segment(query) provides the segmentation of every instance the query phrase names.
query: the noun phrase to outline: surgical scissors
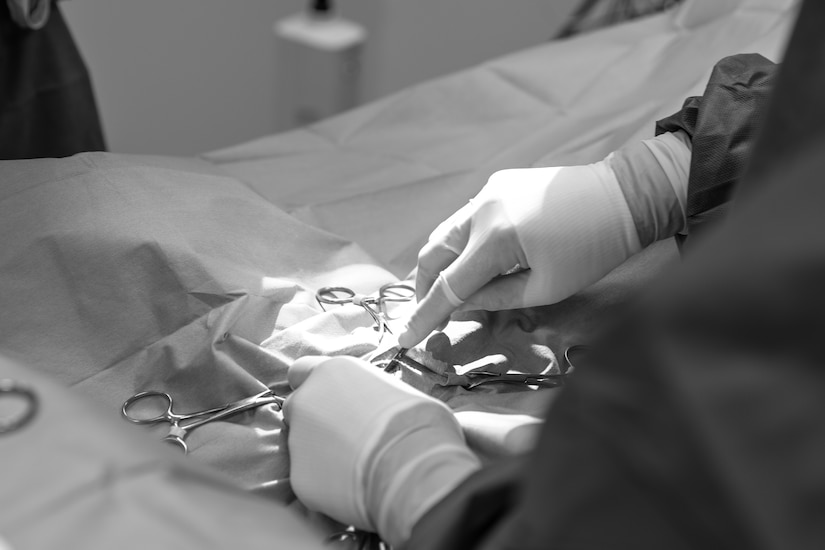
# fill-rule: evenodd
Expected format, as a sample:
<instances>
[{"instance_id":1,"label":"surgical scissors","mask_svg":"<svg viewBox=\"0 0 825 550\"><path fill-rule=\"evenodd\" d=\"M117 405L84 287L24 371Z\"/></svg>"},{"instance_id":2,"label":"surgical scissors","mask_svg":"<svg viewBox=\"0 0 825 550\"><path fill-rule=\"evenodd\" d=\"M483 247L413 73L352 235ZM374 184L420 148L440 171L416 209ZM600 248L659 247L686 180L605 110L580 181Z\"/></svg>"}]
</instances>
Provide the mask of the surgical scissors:
<instances>
[{"instance_id":1,"label":"surgical scissors","mask_svg":"<svg viewBox=\"0 0 825 550\"><path fill-rule=\"evenodd\" d=\"M188 414L178 414L173 411L173 399L168 393L157 391L146 391L135 394L124 402L121 411L124 418L130 422L137 424L153 424L167 421L170 425L169 433L162 440L179 446L185 454L189 451L185 439L189 431L193 430L207 423L223 419L247 410L274 403L281 407L285 398L274 394L271 390L265 390L253 396L217 407ZM142 401L147 405L148 400L160 400L160 407L149 407L153 411L145 415L135 412L135 405ZM155 414L153 413L164 408L165 411Z\"/></svg>"},{"instance_id":2,"label":"surgical scissors","mask_svg":"<svg viewBox=\"0 0 825 550\"><path fill-rule=\"evenodd\" d=\"M341 305L350 303L363 307L376 323L376 328L379 332L379 342L381 342L385 333L393 334L388 325L389 314L387 310L387 303L410 302L415 296L415 290L411 285L404 283L389 283L380 287L377 297L362 295L346 287L339 286L333 287L323 287L316 292L316 299L325 312L324 304Z\"/></svg>"}]
</instances>

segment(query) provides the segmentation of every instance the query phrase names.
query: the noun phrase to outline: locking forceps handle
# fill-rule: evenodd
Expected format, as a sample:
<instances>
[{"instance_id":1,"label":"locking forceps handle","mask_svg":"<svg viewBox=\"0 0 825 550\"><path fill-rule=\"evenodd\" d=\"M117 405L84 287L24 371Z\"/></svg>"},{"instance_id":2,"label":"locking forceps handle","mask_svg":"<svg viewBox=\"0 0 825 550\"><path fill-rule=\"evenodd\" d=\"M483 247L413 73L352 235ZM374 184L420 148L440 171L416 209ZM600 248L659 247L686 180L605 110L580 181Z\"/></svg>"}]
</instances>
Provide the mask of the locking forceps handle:
<instances>
[{"instance_id":1,"label":"locking forceps handle","mask_svg":"<svg viewBox=\"0 0 825 550\"><path fill-rule=\"evenodd\" d=\"M233 403L228 404L211 415L204 417L180 427L182 429L188 431L207 423L223 419L248 410L272 403L277 403L281 408L286 398L275 395L269 390Z\"/></svg>"},{"instance_id":2,"label":"locking forceps handle","mask_svg":"<svg viewBox=\"0 0 825 550\"><path fill-rule=\"evenodd\" d=\"M334 287L323 287L316 292L316 300L321 304L333 304L337 305L350 303L357 294L351 289L346 287L336 286Z\"/></svg>"},{"instance_id":3,"label":"locking forceps handle","mask_svg":"<svg viewBox=\"0 0 825 550\"><path fill-rule=\"evenodd\" d=\"M184 425L177 424L173 424L168 435L164 437L164 441L174 444L182 448L184 455L189 451L185 441L188 432L207 423L223 419L248 410L276 402L281 409L286 398L272 394L271 390L267 390L258 394L224 406L211 415L202 417L195 421Z\"/></svg>"},{"instance_id":4,"label":"locking forceps handle","mask_svg":"<svg viewBox=\"0 0 825 550\"><path fill-rule=\"evenodd\" d=\"M207 416L220 411L226 406L217 407L206 410L185 414L178 414L173 411L173 401L170 395L165 392L151 390L137 393L125 401L121 408L122 416L128 421L137 424L152 424L160 422L168 422L174 425L192 418ZM132 412L139 402L151 400L154 399L159 399L162 404L159 414L153 415L141 416Z\"/></svg>"}]
</instances>

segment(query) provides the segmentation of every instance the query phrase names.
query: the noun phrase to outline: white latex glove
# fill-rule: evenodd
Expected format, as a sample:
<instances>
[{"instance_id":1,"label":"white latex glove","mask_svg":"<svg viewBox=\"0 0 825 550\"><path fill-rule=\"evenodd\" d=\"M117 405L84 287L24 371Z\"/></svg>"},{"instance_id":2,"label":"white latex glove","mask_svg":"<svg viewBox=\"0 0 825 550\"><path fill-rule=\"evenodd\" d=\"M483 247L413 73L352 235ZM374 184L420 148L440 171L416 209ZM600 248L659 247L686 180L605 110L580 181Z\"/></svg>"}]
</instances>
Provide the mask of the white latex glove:
<instances>
[{"instance_id":1,"label":"white latex glove","mask_svg":"<svg viewBox=\"0 0 825 550\"><path fill-rule=\"evenodd\" d=\"M630 210L610 165L604 161L582 166L502 170L494 174L478 195L436 229L419 255L416 288L419 304L398 341L402 347L411 347L422 340L457 308L497 310L543 305L558 302L598 280L641 248Z\"/></svg>"},{"instance_id":2,"label":"white latex glove","mask_svg":"<svg viewBox=\"0 0 825 550\"><path fill-rule=\"evenodd\" d=\"M389 545L398 546L409 538L412 528L421 516L480 466L479 460L465 445L461 429L451 410L444 404L406 385L366 362L352 357L321 358L307 357L298 360L289 370L289 383L296 390L285 403L283 413L287 424L292 486L297 497L309 508L324 513L342 523L378 533Z\"/></svg>"}]
</instances>

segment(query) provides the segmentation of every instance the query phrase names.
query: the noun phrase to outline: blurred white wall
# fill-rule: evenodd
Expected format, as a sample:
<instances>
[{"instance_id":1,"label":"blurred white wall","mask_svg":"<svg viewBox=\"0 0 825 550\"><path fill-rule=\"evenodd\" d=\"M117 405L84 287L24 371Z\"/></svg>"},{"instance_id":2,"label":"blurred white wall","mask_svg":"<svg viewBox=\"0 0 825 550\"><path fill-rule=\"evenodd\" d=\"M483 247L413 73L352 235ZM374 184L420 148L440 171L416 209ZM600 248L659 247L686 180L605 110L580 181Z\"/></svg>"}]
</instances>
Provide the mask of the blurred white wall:
<instances>
[{"instance_id":1,"label":"blurred white wall","mask_svg":"<svg viewBox=\"0 0 825 550\"><path fill-rule=\"evenodd\" d=\"M372 4L362 19L370 30L372 42L368 46L365 57L365 96L374 98L399 89L405 86L477 64L491 58L547 41L556 34L580 0L351 0L344 5Z\"/></svg>"},{"instance_id":2,"label":"blurred white wall","mask_svg":"<svg viewBox=\"0 0 825 550\"><path fill-rule=\"evenodd\" d=\"M278 57L271 29L273 21L302 9L303 2L292 0L70 0L60 4L91 71L110 149L117 152L189 155L229 145L277 131ZM339 2L344 15L364 25L369 33L363 64L363 97L371 100L411 84L472 65L489 58L543 42L562 25L578 0L343 0Z\"/></svg>"}]
</instances>

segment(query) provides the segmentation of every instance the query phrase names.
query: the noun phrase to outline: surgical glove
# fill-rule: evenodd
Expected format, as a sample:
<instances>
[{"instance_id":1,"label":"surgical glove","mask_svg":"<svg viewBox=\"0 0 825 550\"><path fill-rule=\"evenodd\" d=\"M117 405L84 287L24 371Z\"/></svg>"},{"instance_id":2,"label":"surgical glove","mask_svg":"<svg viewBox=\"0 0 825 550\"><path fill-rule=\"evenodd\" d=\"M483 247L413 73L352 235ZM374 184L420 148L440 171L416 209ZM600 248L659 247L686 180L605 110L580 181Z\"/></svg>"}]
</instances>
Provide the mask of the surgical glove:
<instances>
[{"instance_id":1,"label":"surgical glove","mask_svg":"<svg viewBox=\"0 0 825 550\"><path fill-rule=\"evenodd\" d=\"M503 170L494 174L478 195L436 229L419 255L416 288L419 304L399 339L400 346L410 347L422 340L457 308L497 310L550 304L560 301L599 279L641 248L634 223L621 189L608 163L603 162L582 166Z\"/></svg>"},{"instance_id":2,"label":"surgical glove","mask_svg":"<svg viewBox=\"0 0 825 550\"><path fill-rule=\"evenodd\" d=\"M300 359L289 369L289 382L296 390L286 401L283 412L287 424L292 486L296 495L307 507L324 513L340 522L365 530L377 531L385 541L395 546L403 543L420 517L481 465L465 444L461 429L451 410L441 402L427 396L393 378L370 364L352 357L321 358L309 357Z\"/></svg>"},{"instance_id":3,"label":"surgical glove","mask_svg":"<svg viewBox=\"0 0 825 550\"><path fill-rule=\"evenodd\" d=\"M505 170L495 173L478 195L436 229L419 255L416 283L417 306L398 342L404 347L413 347L444 321L456 308L498 310L552 304L590 285L651 242L672 236L685 228L685 207L691 154L689 137L681 131L628 145L598 163L582 166Z\"/></svg>"}]
</instances>

